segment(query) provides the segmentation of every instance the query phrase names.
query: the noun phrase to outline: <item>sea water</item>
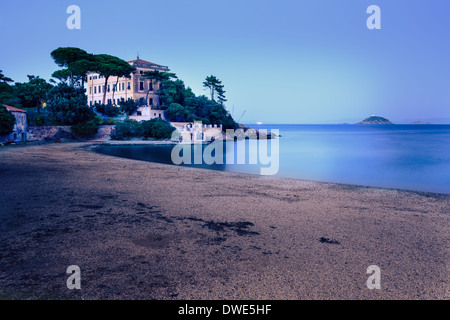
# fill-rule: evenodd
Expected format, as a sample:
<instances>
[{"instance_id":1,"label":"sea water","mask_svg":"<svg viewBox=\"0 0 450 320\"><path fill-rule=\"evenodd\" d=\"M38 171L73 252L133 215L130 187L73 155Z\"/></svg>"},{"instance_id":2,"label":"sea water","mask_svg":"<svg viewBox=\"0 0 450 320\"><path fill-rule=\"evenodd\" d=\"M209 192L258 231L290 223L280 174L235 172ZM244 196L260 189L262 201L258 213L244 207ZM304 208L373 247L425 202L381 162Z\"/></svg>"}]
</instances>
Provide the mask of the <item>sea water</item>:
<instances>
[{"instance_id":1,"label":"sea water","mask_svg":"<svg viewBox=\"0 0 450 320\"><path fill-rule=\"evenodd\" d=\"M276 176L319 181L433 192L450 194L450 125L275 125L248 125L257 129L278 129L280 133L279 144L279 169ZM171 164L171 145L105 145L98 148L99 152L127 158ZM188 165L202 168L256 174L260 173L260 165L240 164L224 164L209 165Z\"/></svg>"}]
</instances>

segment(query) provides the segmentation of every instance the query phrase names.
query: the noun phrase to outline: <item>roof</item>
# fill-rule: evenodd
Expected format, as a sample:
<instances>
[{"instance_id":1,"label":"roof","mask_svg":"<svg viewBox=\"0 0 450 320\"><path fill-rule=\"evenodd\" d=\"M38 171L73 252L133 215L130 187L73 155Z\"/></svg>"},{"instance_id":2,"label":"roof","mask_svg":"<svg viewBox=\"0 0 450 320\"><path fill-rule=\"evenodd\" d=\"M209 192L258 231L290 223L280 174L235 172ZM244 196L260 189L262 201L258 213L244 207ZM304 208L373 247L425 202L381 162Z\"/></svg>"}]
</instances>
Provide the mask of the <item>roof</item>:
<instances>
[{"instance_id":1,"label":"roof","mask_svg":"<svg viewBox=\"0 0 450 320\"><path fill-rule=\"evenodd\" d=\"M21 112L26 113L27 111L20 109L10 106L6 105L2 105L5 107L6 107L7 110L11 112L11 111L14 112Z\"/></svg>"},{"instance_id":2,"label":"roof","mask_svg":"<svg viewBox=\"0 0 450 320\"><path fill-rule=\"evenodd\" d=\"M140 59L136 59L134 60L128 61L128 63L136 63L149 64L158 66L159 65L145 60Z\"/></svg>"},{"instance_id":3,"label":"roof","mask_svg":"<svg viewBox=\"0 0 450 320\"><path fill-rule=\"evenodd\" d=\"M166 66L164 66L151 62L137 58L137 59L129 61L127 61L128 63L133 65L137 67L160 69L168 69L168 67Z\"/></svg>"}]
</instances>

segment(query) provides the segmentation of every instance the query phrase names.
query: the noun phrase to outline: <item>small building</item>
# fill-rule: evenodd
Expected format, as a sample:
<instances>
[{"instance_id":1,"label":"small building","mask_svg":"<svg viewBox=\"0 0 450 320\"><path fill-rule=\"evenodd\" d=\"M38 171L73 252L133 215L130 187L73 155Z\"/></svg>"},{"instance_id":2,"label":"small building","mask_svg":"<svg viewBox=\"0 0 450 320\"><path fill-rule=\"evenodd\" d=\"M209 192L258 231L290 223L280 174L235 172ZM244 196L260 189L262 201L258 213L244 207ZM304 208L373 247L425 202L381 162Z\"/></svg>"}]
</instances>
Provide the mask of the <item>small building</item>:
<instances>
[{"instance_id":1,"label":"small building","mask_svg":"<svg viewBox=\"0 0 450 320\"><path fill-rule=\"evenodd\" d=\"M171 125L179 132L180 136L180 142L185 143L211 142L222 137L222 133L223 129L222 125L212 124L207 125L202 123L201 121L195 121L194 123L184 122L170 122Z\"/></svg>"},{"instance_id":2,"label":"small building","mask_svg":"<svg viewBox=\"0 0 450 320\"><path fill-rule=\"evenodd\" d=\"M8 135L4 136L0 136L0 142L6 142L10 141L17 142L25 142L27 139L27 132L28 128L27 119L27 111L10 106L4 105L8 111L14 115L16 119L16 122L14 126L13 131Z\"/></svg>"},{"instance_id":3,"label":"small building","mask_svg":"<svg viewBox=\"0 0 450 320\"><path fill-rule=\"evenodd\" d=\"M158 118L165 119L164 112L164 110L154 109L151 107L145 106L141 106L143 107L140 107L133 113L128 118L133 119L139 122L141 121L155 119L153 118Z\"/></svg>"}]
</instances>

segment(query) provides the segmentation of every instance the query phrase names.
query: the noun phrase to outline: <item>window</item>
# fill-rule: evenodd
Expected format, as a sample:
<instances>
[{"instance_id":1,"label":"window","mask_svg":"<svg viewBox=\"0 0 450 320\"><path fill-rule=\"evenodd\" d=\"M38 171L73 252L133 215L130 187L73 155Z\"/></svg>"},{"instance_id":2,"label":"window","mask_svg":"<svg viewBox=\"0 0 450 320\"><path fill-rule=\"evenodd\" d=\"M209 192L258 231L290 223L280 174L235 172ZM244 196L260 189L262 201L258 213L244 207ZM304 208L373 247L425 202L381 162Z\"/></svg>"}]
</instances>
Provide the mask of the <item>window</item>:
<instances>
[{"instance_id":1,"label":"window","mask_svg":"<svg viewBox=\"0 0 450 320\"><path fill-rule=\"evenodd\" d=\"M98 86L98 92L101 93L102 92L101 87L102 86Z\"/></svg>"},{"instance_id":2,"label":"window","mask_svg":"<svg viewBox=\"0 0 450 320\"><path fill-rule=\"evenodd\" d=\"M153 98L150 98L149 101L149 105L152 106L153 106Z\"/></svg>"},{"instance_id":3,"label":"window","mask_svg":"<svg viewBox=\"0 0 450 320\"><path fill-rule=\"evenodd\" d=\"M127 86L127 90L130 90L131 86L130 88L130 82L128 82Z\"/></svg>"},{"instance_id":4,"label":"window","mask_svg":"<svg viewBox=\"0 0 450 320\"><path fill-rule=\"evenodd\" d=\"M92 94L92 87L89 87L89 94Z\"/></svg>"},{"instance_id":5,"label":"window","mask_svg":"<svg viewBox=\"0 0 450 320\"><path fill-rule=\"evenodd\" d=\"M99 92L105 92L105 87L103 84L102 89L101 91L99 87Z\"/></svg>"},{"instance_id":6,"label":"window","mask_svg":"<svg viewBox=\"0 0 450 320\"><path fill-rule=\"evenodd\" d=\"M152 91L153 91L153 84L151 81L149 84L149 90Z\"/></svg>"},{"instance_id":7,"label":"window","mask_svg":"<svg viewBox=\"0 0 450 320\"><path fill-rule=\"evenodd\" d=\"M98 93L97 92L97 87L94 87L94 94Z\"/></svg>"},{"instance_id":8,"label":"window","mask_svg":"<svg viewBox=\"0 0 450 320\"><path fill-rule=\"evenodd\" d=\"M110 85L108 84L107 88L107 92L110 92Z\"/></svg>"},{"instance_id":9,"label":"window","mask_svg":"<svg viewBox=\"0 0 450 320\"><path fill-rule=\"evenodd\" d=\"M116 84L113 84L113 89L112 89L114 93L116 90Z\"/></svg>"},{"instance_id":10,"label":"window","mask_svg":"<svg viewBox=\"0 0 450 320\"><path fill-rule=\"evenodd\" d=\"M141 111L137 111L137 116L142 116L142 112Z\"/></svg>"},{"instance_id":11,"label":"window","mask_svg":"<svg viewBox=\"0 0 450 320\"><path fill-rule=\"evenodd\" d=\"M126 90L124 88L125 83L123 81L122 84L122 91Z\"/></svg>"},{"instance_id":12,"label":"window","mask_svg":"<svg viewBox=\"0 0 450 320\"><path fill-rule=\"evenodd\" d=\"M140 74L143 75L143 71L141 70L140 69Z\"/></svg>"},{"instance_id":13,"label":"window","mask_svg":"<svg viewBox=\"0 0 450 320\"><path fill-rule=\"evenodd\" d=\"M138 90L144 90L144 83L142 80L140 83L140 88L139 86L140 89Z\"/></svg>"}]
</instances>

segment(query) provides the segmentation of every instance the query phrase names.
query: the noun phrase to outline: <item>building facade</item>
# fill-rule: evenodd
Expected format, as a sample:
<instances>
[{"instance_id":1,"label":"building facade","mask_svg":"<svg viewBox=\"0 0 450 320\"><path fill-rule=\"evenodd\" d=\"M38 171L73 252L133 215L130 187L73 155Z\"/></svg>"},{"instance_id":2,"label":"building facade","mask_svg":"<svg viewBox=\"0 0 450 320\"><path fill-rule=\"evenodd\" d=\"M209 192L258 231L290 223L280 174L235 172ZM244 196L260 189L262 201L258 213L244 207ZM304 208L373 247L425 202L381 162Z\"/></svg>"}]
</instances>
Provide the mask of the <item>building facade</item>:
<instances>
[{"instance_id":1,"label":"building facade","mask_svg":"<svg viewBox=\"0 0 450 320\"><path fill-rule=\"evenodd\" d=\"M86 90L88 105L92 106L103 103L104 92L106 91L106 95L105 104L110 104L118 107L120 101L131 99L136 100L143 98L147 100L147 107L140 107L130 118L134 117L138 120L148 120L157 117L164 118L164 113L156 109L162 104L159 100L158 92L160 84L156 81L149 79L145 79L144 74L147 71L169 72L170 68L143 60L138 57L136 60L128 61L128 63L136 68L136 71L130 74L130 78L124 77L109 77L107 84L105 88L105 78L97 73L89 73L86 86Z\"/></svg>"},{"instance_id":2,"label":"building facade","mask_svg":"<svg viewBox=\"0 0 450 320\"><path fill-rule=\"evenodd\" d=\"M14 115L16 119L16 123L15 124L12 132L8 135L4 136L0 136L0 142L6 142L10 141L15 142L25 142L27 139L27 132L28 128L27 119L27 111L10 106L4 105L8 111Z\"/></svg>"}]
</instances>

